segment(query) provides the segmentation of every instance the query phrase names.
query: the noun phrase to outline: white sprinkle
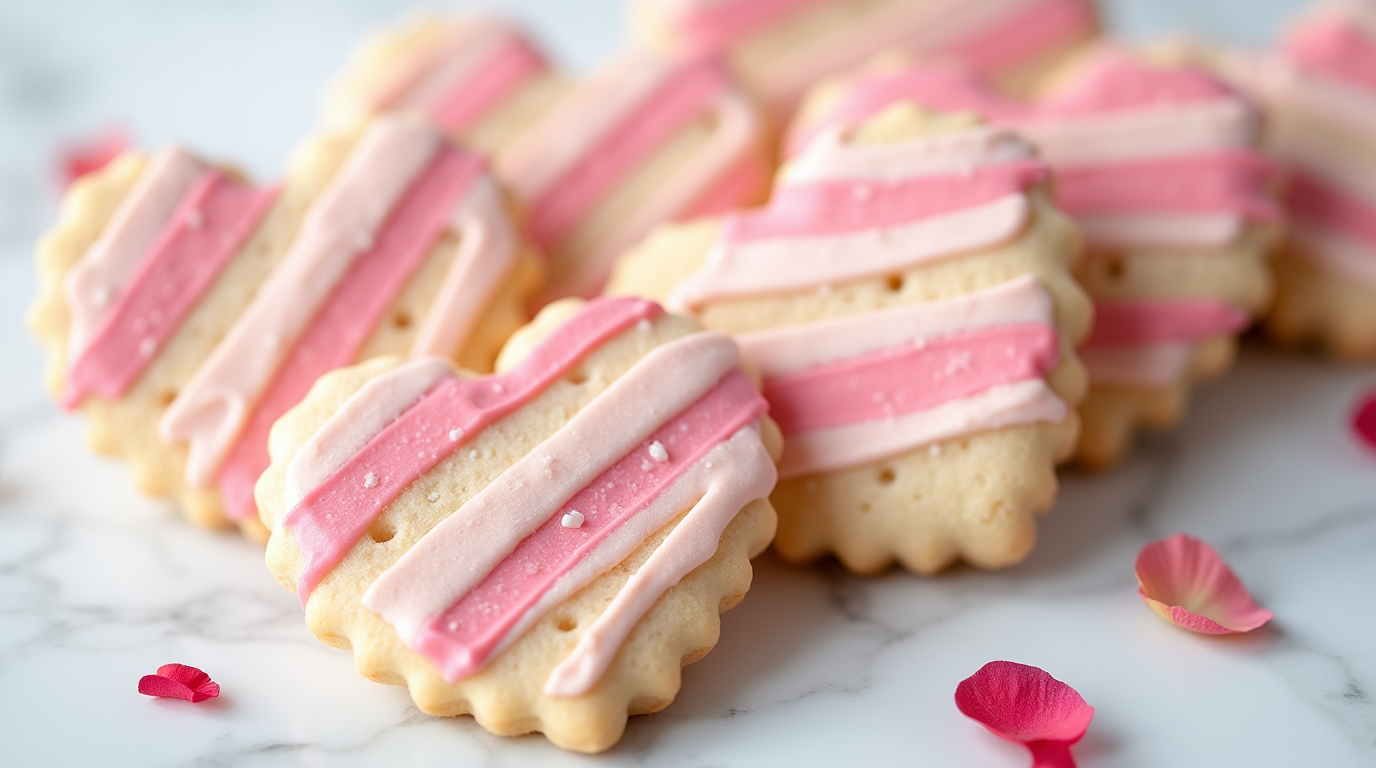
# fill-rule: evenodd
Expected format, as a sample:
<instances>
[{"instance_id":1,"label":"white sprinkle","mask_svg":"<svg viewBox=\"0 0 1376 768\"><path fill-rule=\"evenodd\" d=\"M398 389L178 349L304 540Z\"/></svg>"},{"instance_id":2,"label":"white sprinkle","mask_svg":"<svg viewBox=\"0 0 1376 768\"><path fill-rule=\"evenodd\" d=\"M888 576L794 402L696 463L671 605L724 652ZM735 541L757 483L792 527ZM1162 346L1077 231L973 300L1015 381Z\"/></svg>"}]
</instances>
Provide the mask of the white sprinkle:
<instances>
[{"instance_id":1,"label":"white sprinkle","mask_svg":"<svg viewBox=\"0 0 1376 768\"><path fill-rule=\"evenodd\" d=\"M470 458L475 460L479 458L479 453L477 449L470 450Z\"/></svg>"},{"instance_id":2,"label":"white sprinkle","mask_svg":"<svg viewBox=\"0 0 1376 768\"><path fill-rule=\"evenodd\" d=\"M377 476L374 472L369 472L365 475L364 482L364 488L372 488L377 486L379 481Z\"/></svg>"},{"instance_id":3,"label":"white sprinkle","mask_svg":"<svg viewBox=\"0 0 1376 768\"><path fill-rule=\"evenodd\" d=\"M201 211L193 209L194 210L189 211L186 217L186 225L192 229L200 229L204 222L204 217Z\"/></svg>"},{"instance_id":4,"label":"white sprinkle","mask_svg":"<svg viewBox=\"0 0 1376 768\"><path fill-rule=\"evenodd\" d=\"M441 495L437 492L430 492L427 497L428 501L433 502L437 502Z\"/></svg>"},{"instance_id":5,"label":"white sprinkle","mask_svg":"<svg viewBox=\"0 0 1376 768\"><path fill-rule=\"evenodd\" d=\"M576 510L574 510L562 516L561 525L566 528L580 528L583 524L585 520L584 515Z\"/></svg>"},{"instance_id":6,"label":"white sprinkle","mask_svg":"<svg viewBox=\"0 0 1376 768\"><path fill-rule=\"evenodd\" d=\"M939 444L932 444L929 448L929 455L934 458L942 456L943 451L943 447Z\"/></svg>"},{"instance_id":7,"label":"white sprinkle","mask_svg":"<svg viewBox=\"0 0 1376 768\"><path fill-rule=\"evenodd\" d=\"M492 390L497 393L504 393L505 389L504 385L499 382L494 382L492 385Z\"/></svg>"},{"instance_id":8,"label":"white sprinkle","mask_svg":"<svg viewBox=\"0 0 1376 768\"><path fill-rule=\"evenodd\" d=\"M462 438L464 434L464 430L461 428L453 428L448 433L448 437L452 442L456 442Z\"/></svg>"},{"instance_id":9,"label":"white sprinkle","mask_svg":"<svg viewBox=\"0 0 1376 768\"><path fill-rule=\"evenodd\" d=\"M651 330L652 326L651 322L647 319L642 319L638 321L636 326L638 331L642 333L647 333Z\"/></svg>"},{"instance_id":10,"label":"white sprinkle","mask_svg":"<svg viewBox=\"0 0 1376 768\"><path fill-rule=\"evenodd\" d=\"M867 185L859 185L853 188L853 197L857 200L864 201L870 199L872 195L872 189Z\"/></svg>"},{"instance_id":11,"label":"white sprinkle","mask_svg":"<svg viewBox=\"0 0 1376 768\"><path fill-rule=\"evenodd\" d=\"M140 354L146 357L152 355L156 349L156 341L152 338L144 338L141 342L139 348Z\"/></svg>"},{"instance_id":12,"label":"white sprinkle","mask_svg":"<svg viewBox=\"0 0 1376 768\"><path fill-rule=\"evenodd\" d=\"M704 468L710 470L713 466L713 462L707 460L704 464Z\"/></svg>"},{"instance_id":13,"label":"white sprinkle","mask_svg":"<svg viewBox=\"0 0 1376 768\"><path fill-rule=\"evenodd\" d=\"M459 621L456 619L452 619L447 622L447 629L451 632L455 632L459 629L460 625Z\"/></svg>"},{"instance_id":14,"label":"white sprinkle","mask_svg":"<svg viewBox=\"0 0 1376 768\"><path fill-rule=\"evenodd\" d=\"M653 441L649 447L649 455L657 462L663 463L668 461L669 457L667 450L660 441Z\"/></svg>"}]
</instances>

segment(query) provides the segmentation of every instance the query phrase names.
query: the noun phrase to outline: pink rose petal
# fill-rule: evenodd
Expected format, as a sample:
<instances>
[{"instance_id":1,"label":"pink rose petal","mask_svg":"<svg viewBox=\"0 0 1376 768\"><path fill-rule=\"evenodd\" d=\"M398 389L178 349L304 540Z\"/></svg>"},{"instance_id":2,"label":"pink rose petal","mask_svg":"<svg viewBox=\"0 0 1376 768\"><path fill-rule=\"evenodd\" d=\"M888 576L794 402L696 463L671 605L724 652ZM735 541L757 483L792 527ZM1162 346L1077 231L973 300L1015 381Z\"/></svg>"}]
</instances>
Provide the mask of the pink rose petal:
<instances>
[{"instance_id":1,"label":"pink rose petal","mask_svg":"<svg viewBox=\"0 0 1376 768\"><path fill-rule=\"evenodd\" d=\"M1075 768L1069 747L1083 738L1095 712L1074 689L1039 668L1007 661L992 661L959 684L955 693L956 704L962 713L978 722L997 736L1024 745L1033 755L1033 768Z\"/></svg>"},{"instance_id":2,"label":"pink rose petal","mask_svg":"<svg viewBox=\"0 0 1376 768\"><path fill-rule=\"evenodd\" d=\"M141 694L157 697L185 699L194 703L220 696L220 686L204 672L197 668L180 664L167 664L160 667L155 675L146 675L140 679L138 689Z\"/></svg>"},{"instance_id":3,"label":"pink rose petal","mask_svg":"<svg viewBox=\"0 0 1376 768\"><path fill-rule=\"evenodd\" d=\"M1368 448L1376 449L1376 391L1365 393L1359 401L1358 405L1352 416L1351 427Z\"/></svg>"},{"instance_id":4,"label":"pink rose petal","mask_svg":"<svg viewBox=\"0 0 1376 768\"><path fill-rule=\"evenodd\" d=\"M1258 606L1229 566L1208 543L1181 533L1143 546L1136 559L1135 569L1141 598L1156 613L1171 622L1191 631L1207 634L1227 634L1247 632L1261 627L1273 618L1273 613Z\"/></svg>"},{"instance_id":5,"label":"pink rose petal","mask_svg":"<svg viewBox=\"0 0 1376 768\"><path fill-rule=\"evenodd\" d=\"M60 174L64 188L82 176L99 170L111 162L129 147L128 135L122 128L111 126L104 129L96 136L88 140L69 145L62 150L60 161Z\"/></svg>"}]
</instances>

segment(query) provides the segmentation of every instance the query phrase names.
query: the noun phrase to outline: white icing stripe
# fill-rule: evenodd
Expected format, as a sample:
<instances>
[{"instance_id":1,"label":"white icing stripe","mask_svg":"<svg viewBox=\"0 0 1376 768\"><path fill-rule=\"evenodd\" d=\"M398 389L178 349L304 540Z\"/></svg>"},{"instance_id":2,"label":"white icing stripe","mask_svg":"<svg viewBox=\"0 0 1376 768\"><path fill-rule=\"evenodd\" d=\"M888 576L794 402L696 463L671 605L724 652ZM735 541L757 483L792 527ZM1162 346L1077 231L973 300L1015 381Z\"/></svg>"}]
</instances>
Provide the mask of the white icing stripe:
<instances>
[{"instance_id":1,"label":"white icing stripe","mask_svg":"<svg viewBox=\"0 0 1376 768\"><path fill-rule=\"evenodd\" d=\"M666 62L644 56L625 57L603 69L588 82L575 89L497 159L498 175L518 199L529 202L542 196L603 141L603 137L653 94L670 71Z\"/></svg>"},{"instance_id":2,"label":"white icing stripe","mask_svg":"<svg viewBox=\"0 0 1376 768\"><path fill-rule=\"evenodd\" d=\"M377 232L415 177L423 171L442 141L440 133L424 124L406 119L381 118L360 139L344 165L303 219L300 231L279 266L259 290L254 299L165 414L159 427L162 438L171 443L188 442L187 483L194 488L207 487L247 420L252 409L298 338L358 255L370 249Z\"/></svg>"},{"instance_id":3,"label":"white icing stripe","mask_svg":"<svg viewBox=\"0 0 1376 768\"><path fill-rule=\"evenodd\" d=\"M783 171L781 183L791 185L815 182L876 179L897 181L918 177L968 173L972 168L1002 164L1034 158L1035 153L1029 144L1007 129L984 126L952 133L923 135L904 142L866 145L843 141L844 127L833 128L810 142L806 151L790 161Z\"/></svg>"},{"instance_id":4,"label":"white icing stripe","mask_svg":"<svg viewBox=\"0 0 1376 768\"><path fill-rule=\"evenodd\" d=\"M990 246L1013 237L1023 228L1031 213L1031 204L1025 194L1016 193L965 209L890 228L828 236L807 236L715 245L704 266L676 287L666 303L674 311L688 311L720 298L815 290L821 286L898 272L927 261Z\"/></svg>"},{"instance_id":5,"label":"white icing stripe","mask_svg":"<svg viewBox=\"0 0 1376 768\"><path fill-rule=\"evenodd\" d=\"M1254 146L1258 127L1257 115L1239 99L1219 99L1193 104L1175 104L1157 108L1042 120L1014 120L1007 123L1033 142L1047 162L1059 169L1200 154Z\"/></svg>"},{"instance_id":6,"label":"white icing stripe","mask_svg":"<svg viewBox=\"0 0 1376 768\"><path fill-rule=\"evenodd\" d=\"M934 408L889 418L793 435L787 440L778 475L784 478L849 468L908 452L921 446L961 436L1005 427L1043 422L1058 423L1066 417L1069 408L1040 378L991 388L974 396L948 402Z\"/></svg>"},{"instance_id":7,"label":"white icing stripe","mask_svg":"<svg viewBox=\"0 0 1376 768\"><path fill-rule=\"evenodd\" d=\"M484 175L476 179L455 209L450 226L460 239L458 250L434 301L419 328L410 353L417 357L429 355L456 357L461 353L495 293L515 266L521 246L508 216L502 194L490 178Z\"/></svg>"},{"instance_id":8,"label":"white icing stripe","mask_svg":"<svg viewBox=\"0 0 1376 768\"><path fill-rule=\"evenodd\" d=\"M680 514L694 505L713 487L724 482L734 482L749 486L754 495L745 498L733 509L732 516L750 501L768 496L775 481L774 465L760 441L758 423L740 430L728 440L716 445L667 487L648 505L620 525L562 576L526 611L488 655L494 659L507 649L544 615L570 598L585 586L626 559L645 541ZM612 653L620 646L612 645Z\"/></svg>"},{"instance_id":9,"label":"white icing stripe","mask_svg":"<svg viewBox=\"0 0 1376 768\"><path fill-rule=\"evenodd\" d=\"M1227 79L1261 102L1282 113L1282 129L1285 113L1293 113L1305 120L1344 127L1355 136L1370 136L1376 133L1376 100L1360 88L1321 74L1301 69L1276 55L1236 54L1222 58L1220 65Z\"/></svg>"},{"instance_id":10,"label":"white icing stripe","mask_svg":"<svg viewBox=\"0 0 1376 768\"><path fill-rule=\"evenodd\" d=\"M1289 235L1302 246L1299 252L1302 256L1333 272L1376 288L1376 250L1360 240L1329 227L1317 226L1301 220L1292 222L1289 229Z\"/></svg>"},{"instance_id":11,"label":"white icing stripe","mask_svg":"<svg viewBox=\"0 0 1376 768\"><path fill-rule=\"evenodd\" d=\"M1106 214L1076 215L1075 220L1087 242L1093 245L1110 247L1187 246L1214 249L1236 242L1246 230L1247 224L1243 218L1235 214L1186 213L1156 214L1137 213L1133 214ZM1201 252L1199 256L1208 256L1207 252Z\"/></svg>"},{"instance_id":12,"label":"white icing stripe","mask_svg":"<svg viewBox=\"0 0 1376 768\"><path fill-rule=\"evenodd\" d=\"M79 358L107 310L112 306L128 278L143 258L173 214L200 177L211 168L182 149L173 147L155 154L120 203L106 227L64 278L64 293L70 313L67 359L73 363Z\"/></svg>"},{"instance_id":13,"label":"white icing stripe","mask_svg":"<svg viewBox=\"0 0 1376 768\"><path fill-rule=\"evenodd\" d=\"M408 362L370 380L344 403L302 446L291 460L285 475L285 508L292 509L311 491L332 475L389 424L416 402L433 386L452 372L449 365L442 360L428 358Z\"/></svg>"},{"instance_id":14,"label":"white icing stripe","mask_svg":"<svg viewBox=\"0 0 1376 768\"><path fill-rule=\"evenodd\" d=\"M1128 346L1082 348L1079 353L1090 379L1097 385L1106 384L1147 387L1168 387L1182 381L1190 366L1196 346L1194 342L1166 342L1162 343Z\"/></svg>"},{"instance_id":15,"label":"white icing stripe","mask_svg":"<svg viewBox=\"0 0 1376 768\"><path fill-rule=\"evenodd\" d=\"M1276 151L1285 165L1302 170L1304 174L1321 181L1343 193L1376 208L1376 169L1370 160L1362 157L1354 157L1346 147L1305 134L1299 135L1292 132L1281 136Z\"/></svg>"},{"instance_id":16,"label":"white icing stripe","mask_svg":"<svg viewBox=\"0 0 1376 768\"><path fill-rule=\"evenodd\" d=\"M734 342L720 333L696 333L653 349L557 431L431 530L370 586L363 599L365 606L383 616L408 643L430 617L447 609L483 579L566 502L663 424L707 393L724 374L739 364L739 352ZM614 422L616 430L604 429Z\"/></svg>"},{"instance_id":17,"label":"white icing stripe","mask_svg":"<svg viewBox=\"0 0 1376 768\"><path fill-rule=\"evenodd\" d=\"M760 440L757 426L739 430L731 439L715 447L622 530L638 525L610 553L593 552L601 561L588 567L604 572L622 560L637 544L659 529L648 527L659 519L661 526L696 499L690 511L614 597L609 605L580 638L572 653L556 666L547 679L543 692L554 697L575 697L587 693L605 673L636 624L669 589L715 554L724 530L746 504L768 496L776 481L775 465Z\"/></svg>"},{"instance_id":18,"label":"white icing stripe","mask_svg":"<svg viewBox=\"0 0 1376 768\"><path fill-rule=\"evenodd\" d=\"M1025 275L993 287L943 300L902 305L883 310L806 324L744 334L737 337L743 355L763 377L774 377L942 335L952 335L992 326L1024 323L1050 325L1054 324L1054 308L1050 296L1034 276Z\"/></svg>"}]
</instances>

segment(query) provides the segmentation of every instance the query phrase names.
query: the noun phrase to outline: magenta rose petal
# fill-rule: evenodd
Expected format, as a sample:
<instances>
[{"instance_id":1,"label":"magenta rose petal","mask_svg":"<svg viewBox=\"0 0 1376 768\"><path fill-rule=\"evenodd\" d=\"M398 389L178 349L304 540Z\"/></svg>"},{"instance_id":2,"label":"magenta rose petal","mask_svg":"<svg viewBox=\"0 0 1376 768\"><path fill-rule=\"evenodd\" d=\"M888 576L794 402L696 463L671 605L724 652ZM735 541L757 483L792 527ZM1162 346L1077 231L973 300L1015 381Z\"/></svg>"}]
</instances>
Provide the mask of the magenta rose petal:
<instances>
[{"instance_id":1,"label":"magenta rose petal","mask_svg":"<svg viewBox=\"0 0 1376 768\"><path fill-rule=\"evenodd\" d=\"M1040 668L1007 661L992 661L959 684L955 693L956 704L960 711L999 737L1024 745L1033 755L1033 768L1075 768L1069 747L1083 738L1095 712L1072 687L1054 678Z\"/></svg>"},{"instance_id":2,"label":"magenta rose petal","mask_svg":"<svg viewBox=\"0 0 1376 768\"><path fill-rule=\"evenodd\" d=\"M1258 606L1229 566L1207 542L1181 534L1143 546L1136 559L1135 568L1141 599L1156 613L1177 626L1202 634L1232 634L1252 631L1270 622L1274 614Z\"/></svg>"},{"instance_id":3,"label":"magenta rose petal","mask_svg":"<svg viewBox=\"0 0 1376 768\"><path fill-rule=\"evenodd\" d=\"M141 694L164 698L181 698L194 703L220 696L220 686L200 669L182 664L167 664L160 667L155 675L146 675L140 679L138 689Z\"/></svg>"}]
</instances>

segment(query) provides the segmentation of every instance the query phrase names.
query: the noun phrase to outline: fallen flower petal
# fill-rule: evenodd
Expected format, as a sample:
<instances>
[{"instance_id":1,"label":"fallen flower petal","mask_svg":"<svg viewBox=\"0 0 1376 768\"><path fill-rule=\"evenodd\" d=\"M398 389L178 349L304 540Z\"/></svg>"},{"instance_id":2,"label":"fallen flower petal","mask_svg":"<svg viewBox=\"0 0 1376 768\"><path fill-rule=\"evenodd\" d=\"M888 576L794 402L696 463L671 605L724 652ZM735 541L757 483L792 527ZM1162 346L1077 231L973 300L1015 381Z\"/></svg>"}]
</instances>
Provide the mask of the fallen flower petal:
<instances>
[{"instance_id":1,"label":"fallen flower petal","mask_svg":"<svg viewBox=\"0 0 1376 768\"><path fill-rule=\"evenodd\" d=\"M138 689L141 694L157 697L185 699L194 703L220 696L220 685L212 680L207 674L198 668L180 664L168 664L160 667L155 675L146 675L140 679Z\"/></svg>"},{"instance_id":2,"label":"fallen flower petal","mask_svg":"<svg viewBox=\"0 0 1376 768\"><path fill-rule=\"evenodd\" d=\"M1363 395L1352 415L1351 426L1354 431L1368 448L1376 450L1376 390Z\"/></svg>"},{"instance_id":3,"label":"fallen flower petal","mask_svg":"<svg viewBox=\"0 0 1376 768\"><path fill-rule=\"evenodd\" d=\"M92 139L67 146L61 153L60 166L60 174L64 188L82 176L99 170L111 162L129 147L129 142L126 132L119 127L108 127Z\"/></svg>"},{"instance_id":4,"label":"fallen flower petal","mask_svg":"<svg viewBox=\"0 0 1376 768\"><path fill-rule=\"evenodd\" d=\"M955 693L956 704L962 713L978 722L997 736L1024 745L1033 755L1033 768L1075 768L1069 748L1083 737L1095 712L1072 687L1052 677L1040 668L1007 661L992 661L959 684Z\"/></svg>"},{"instance_id":5,"label":"fallen flower petal","mask_svg":"<svg viewBox=\"0 0 1376 768\"><path fill-rule=\"evenodd\" d=\"M1208 543L1181 533L1143 546L1136 559L1135 568L1141 599L1155 612L1172 623L1192 631L1207 634L1227 634L1247 632L1261 627L1273 618L1272 612L1259 607L1228 565Z\"/></svg>"}]
</instances>

